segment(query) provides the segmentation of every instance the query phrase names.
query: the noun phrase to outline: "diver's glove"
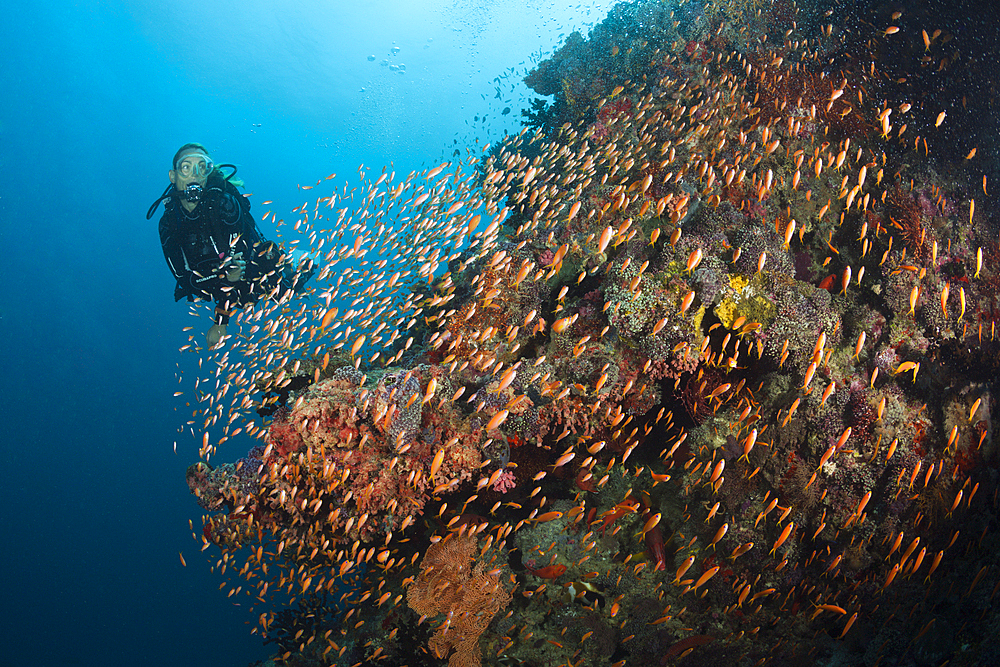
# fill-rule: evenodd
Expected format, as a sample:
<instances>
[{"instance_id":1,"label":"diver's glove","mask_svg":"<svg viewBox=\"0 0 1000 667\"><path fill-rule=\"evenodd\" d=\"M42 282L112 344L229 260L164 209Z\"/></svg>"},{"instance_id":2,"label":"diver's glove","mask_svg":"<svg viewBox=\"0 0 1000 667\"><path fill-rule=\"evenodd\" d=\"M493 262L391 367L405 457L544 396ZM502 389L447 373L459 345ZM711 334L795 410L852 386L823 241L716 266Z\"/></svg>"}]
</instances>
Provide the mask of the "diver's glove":
<instances>
[{"instance_id":1,"label":"diver's glove","mask_svg":"<svg viewBox=\"0 0 1000 667\"><path fill-rule=\"evenodd\" d=\"M292 288L297 294L303 291L307 282L315 273L317 268L317 264L309 254L300 250L294 250L290 253L291 264L294 268L291 272L292 284Z\"/></svg>"},{"instance_id":2,"label":"diver's glove","mask_svg":"<svg viewBox=\"0 0 1000 667\"><path fill-rule=\"evenodd\" d=\"M293 249L283 258L296 272L303 272L312 269L316 263L312 257L308 252L298 249Z\"/></svg>"},{"instance_id":3,"label":"diver's glove","mask_svg":"<svg viewBox=\"0 0 1000 667\"><path fill-rule=\"evenodd\" d=\"M236 283L243 279L246 266L246 262L242 258L242 251L223 261L221 269L226 272L225 279L231 283Z\"/></svg>"},{"instance_id":4,"label":"diver's glove","mask_svg":"<svg viewBox=\"0 0 1000 667\"><path fill-rule=\"evenodd\" d=\"M210 348L215 347L226 334L227 332L227 324L213 324L209 329L206 335L206 340L207 344Z\"/></svg>"}]
</instances>

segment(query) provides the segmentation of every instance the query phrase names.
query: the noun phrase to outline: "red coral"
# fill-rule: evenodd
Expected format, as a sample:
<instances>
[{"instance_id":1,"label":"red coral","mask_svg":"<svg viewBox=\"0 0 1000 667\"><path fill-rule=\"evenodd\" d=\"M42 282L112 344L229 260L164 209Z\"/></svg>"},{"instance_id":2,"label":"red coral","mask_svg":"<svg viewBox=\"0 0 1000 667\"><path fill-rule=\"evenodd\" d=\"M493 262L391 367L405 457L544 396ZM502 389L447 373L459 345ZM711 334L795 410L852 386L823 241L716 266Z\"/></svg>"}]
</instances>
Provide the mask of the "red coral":
<instances>
[{"instance_id":1,"label":"red coral","mask_svg":"<svg viewBox=\"0 0 1000 667\"><path fill-rule=\"evenodd\" d=\"M273 446L275 451L282 457L286 457L295 452L303 448L305 444L294 423L286 418L276 418L272 423L269 429L269 443Z\"/></svg>"}]
</instances>

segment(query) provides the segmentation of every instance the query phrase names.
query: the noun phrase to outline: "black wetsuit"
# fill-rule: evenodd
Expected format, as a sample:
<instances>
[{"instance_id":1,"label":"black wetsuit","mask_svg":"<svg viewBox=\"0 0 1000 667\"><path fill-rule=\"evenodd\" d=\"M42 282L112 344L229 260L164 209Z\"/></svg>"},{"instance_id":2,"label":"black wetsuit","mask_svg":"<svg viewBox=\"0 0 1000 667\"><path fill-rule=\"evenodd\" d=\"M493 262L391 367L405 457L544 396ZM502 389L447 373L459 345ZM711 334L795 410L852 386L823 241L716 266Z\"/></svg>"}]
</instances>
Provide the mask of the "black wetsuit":
<instances>
[{"instance_id":1,"label":"black wetsuit","mask_svg":"<svg viewBox=\"0 0 1000 667\"><path fill-rule=\"evenodd\" d=\"M166 261L177 282L174 294L176 301L186 297L190 302L199 298L216 302L216 323L226 324L233 308L250 304L271 293L282 283L283 274L278 265L281 253L277 245L263 238L250 211L250 202L228 181L214 173L209 176L202 199L190 213L182 205L179 196L169 197L159 224L160 239ZM246 265L242 280L232 284L225 277L224 261L240 252Z\"/></svg>"}]
</instances>

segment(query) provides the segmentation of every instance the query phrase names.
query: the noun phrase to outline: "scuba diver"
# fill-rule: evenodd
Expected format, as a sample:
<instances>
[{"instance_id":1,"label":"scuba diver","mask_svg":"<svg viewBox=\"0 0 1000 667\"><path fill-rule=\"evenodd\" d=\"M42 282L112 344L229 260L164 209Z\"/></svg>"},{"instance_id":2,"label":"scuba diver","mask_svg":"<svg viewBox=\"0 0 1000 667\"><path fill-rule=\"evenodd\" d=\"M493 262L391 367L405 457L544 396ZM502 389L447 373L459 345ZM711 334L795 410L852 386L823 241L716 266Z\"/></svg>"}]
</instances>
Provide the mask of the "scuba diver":
<instances>
[{"instance_id":1,"label":"scuba diver","mask_svg":"<svg viewBox=\"0 0 1000 667\"><path fill-rule=\"evenodd\" d=\"M227 323L234 310L256 302L262 297L280 298L289 290L300 292L315 269L315 264L303 252L299 258L283 254L279 245L264 238L250 212L250 201L236 189L244 183L235 177L235 165L215 165L204 146L197 143L187 143L176 152L168 176L171 184L149 209L147 219L152 217L160 202L165 201L164 212L159 223L159 233L164 256L176 282L174 301L187 297L188 301L209 300L216 304L214 322L207 332L207 344L212 348L226 335ZM223 174L222 167L233 169L228 175Z\"/></svg>"}]
</instances>

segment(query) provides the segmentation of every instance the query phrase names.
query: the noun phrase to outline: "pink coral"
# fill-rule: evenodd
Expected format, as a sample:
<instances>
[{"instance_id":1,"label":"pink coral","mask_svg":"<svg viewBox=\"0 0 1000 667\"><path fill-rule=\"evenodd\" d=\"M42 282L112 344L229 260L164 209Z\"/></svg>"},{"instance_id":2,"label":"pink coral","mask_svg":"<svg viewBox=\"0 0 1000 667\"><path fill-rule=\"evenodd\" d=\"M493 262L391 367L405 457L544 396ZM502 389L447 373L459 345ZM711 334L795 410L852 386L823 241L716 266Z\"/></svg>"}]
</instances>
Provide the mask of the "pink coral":
<instances>
[{"instance_id":1,"label":"pink coral","mask_svg":"<svg viewBox=\"0 0 1000 667\"><path fill-rule=\"evenodd\" d=\"M386 372L372 388L365 388L349 372L311 385L295 400L295 407L278 412L269 430L268 443L273 448L269 462L284 472L265 482L262 494L268 511L294 523L322 519L331 531L343 527L355 539L369 539L380 533L399 529L404 519L418 515L432 494L449 493L480 470L482 434L470 433L469 421L454 403L446 403L433 410L423 410L421 399L432 376L445 382L443 370L432 365ZM438 450L445 451L434 476L427 473ZM309 504L316 498L323 500L321 504Z\"/></svg>"},{"instance_id":2,"label":"pink coral","mask_svg":"<svg viewBox=\"0 0 1000 667\"><path fill-rule=\"evenodd\" d=\"M492 486L493 490L499 493L504 494L515 487L516 483L514 474L508 470L504 470L499 476Z\"/></svg>"}]
</instances>

